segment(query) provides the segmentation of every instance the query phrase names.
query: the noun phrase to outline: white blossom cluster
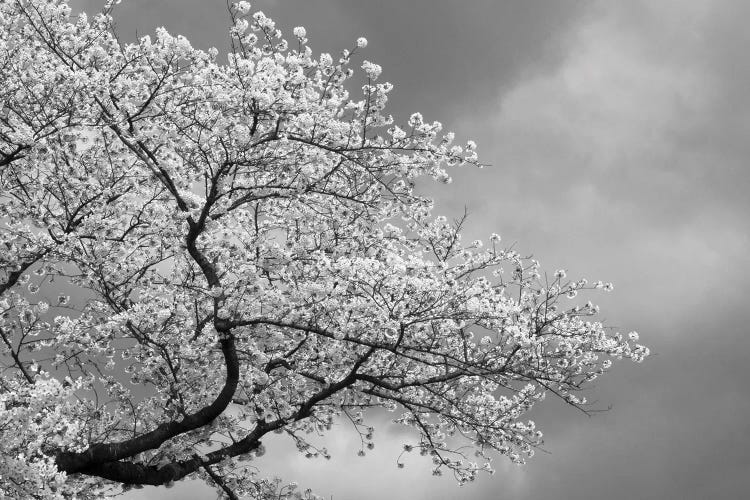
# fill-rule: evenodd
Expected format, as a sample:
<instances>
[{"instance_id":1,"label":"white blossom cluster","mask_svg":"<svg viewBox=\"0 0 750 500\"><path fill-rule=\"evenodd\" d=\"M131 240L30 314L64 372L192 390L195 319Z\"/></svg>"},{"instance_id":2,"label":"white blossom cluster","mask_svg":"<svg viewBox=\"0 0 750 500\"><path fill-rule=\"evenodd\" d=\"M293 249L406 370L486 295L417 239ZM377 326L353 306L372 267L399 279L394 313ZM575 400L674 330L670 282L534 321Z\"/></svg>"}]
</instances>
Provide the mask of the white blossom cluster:
<instances>
[{"instance_id":1,"label":"white blossom cluster","mask_svg":"<svg viewBox=\"0 0 750 500\"><path fill-rule=\"evenodd\" d=\"M329 433L342 418L361 436L361 455L376 446L365 408L385 408L413 432L414 442L405 446L432 461L434 474L451 471L462 485L491 470L491 459L499 454L521 464L541 442L541 433L524 415L549 392L586 411L581 391L619 358L642 361L648 354L635 332L621 336L596 319L598 307L580 297L592 291L613 289L608 283L569 279L564 269L545 276L538 263L501 246L500 235L466 243L461 240L462 224L433 214L433 202L414 188L419 177L449 183L455 165L480 166L474 141L462 143L417 112L401 125L385 111L392 84L380 81L382 67L357 56L369 43L362 37L340 55L312 54L304 27L295 27L289 44L272 19L243 1L232 5L231 51L224 64L216 49L205 52L163 29L128 45L113 37L111 12L73 18L65 0L0 3L0 149L0 424L0 496L49 498L96 498L111 483L172 485L176 480L199 477L221 490L246 498L317 498L295 484L285 485L249 464L264 452L262 437L271 432L287 432L303 456L329 458L329 451L307 437Z\"/></svg>"}]
</instances>

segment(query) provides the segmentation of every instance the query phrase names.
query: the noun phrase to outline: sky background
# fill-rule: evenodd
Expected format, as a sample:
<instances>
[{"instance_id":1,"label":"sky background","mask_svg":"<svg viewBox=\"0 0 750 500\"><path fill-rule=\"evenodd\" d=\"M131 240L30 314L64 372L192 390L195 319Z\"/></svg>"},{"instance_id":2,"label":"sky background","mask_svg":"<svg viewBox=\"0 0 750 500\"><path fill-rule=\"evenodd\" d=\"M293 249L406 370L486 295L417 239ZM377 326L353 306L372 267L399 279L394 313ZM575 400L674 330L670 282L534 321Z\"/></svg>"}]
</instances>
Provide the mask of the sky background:
<instances>
[{"instance_id":1,"label":"sky background","mask_svg":"<svg viewBox=\"0 0 750 500\"><path fill-rule=\"evenodd\" d=\"M403 470L394 465L404 438L394 426L376 425L376 450L359 459L357 436L343 425L326 443L335 456L331 461L311 461L296 455L289 443L276 437L266 441L269 452L258 465L335 500L406 499L530 500L535 499L739 499L750 489L750 331L746 289L750 275L750 167L750 96L750 31L746 27L750 3L740 0L631 0L626 2L554 0L263 0L253 2L290 34L292 26L305 25L313 52L338 52L363 35L371 42L361 56L383 65L383 79L395 84L389 112L402 119L415 110L455 131L459 139L476 139L481 159L492 167L454 171L451 186L424 186L437 200L437 213L458 217L466 206L471 216L466 239L497 233L523 253L533 254L547 270L567 268L570 276L615 282L614 293L597 297L605 319L625 332L636 329L654 354L641 365L620 361L587 397L610 410L588 417L550 396L531 415L545 434L545 449L522 468L497 459L496 474L459 489L449 477L432 478L426 458L410 455ZM187 36L196 47L227 49L225 0L124 0L116 12L120 34L126 41L160 26ZM127 499L211 499L214 491L198 483L182 483L169 490L145 488ZM72 6L94 12L100 1L74 0Z\"/></svg>"}]
</instances>

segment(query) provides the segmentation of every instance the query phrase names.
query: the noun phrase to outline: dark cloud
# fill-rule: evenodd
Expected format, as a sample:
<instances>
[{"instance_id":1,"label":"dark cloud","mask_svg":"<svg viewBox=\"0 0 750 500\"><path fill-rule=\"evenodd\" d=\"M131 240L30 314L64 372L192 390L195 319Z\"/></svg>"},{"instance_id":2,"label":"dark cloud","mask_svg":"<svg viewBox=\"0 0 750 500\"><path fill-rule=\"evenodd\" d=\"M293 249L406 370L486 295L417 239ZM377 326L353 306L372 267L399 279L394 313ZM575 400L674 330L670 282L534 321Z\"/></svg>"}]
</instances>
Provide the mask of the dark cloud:
<instances>
[{"instance_id":1,"label":"dark cloud","mask_svg":"<svg viewBox=\"0 0 750 500\"><path fill-rule=\"evenodd\" d=\"M254 4L286 27L305 25L314 50L336 52L363 35L371 41L363 56L382 64L385 77L395 83L392 111L401 116L416 110L450 125L462 138L475 137L489 169L456 171L450 187L425 186L438 200L438 212L459 216L466 204L472 214L469 239L497 231L524 252L534 253L548 269L566 267L574 275L615 281L615 292L599 300L607 320L627 331L637 329L655 354L641 366L619 364L590 397L613 409L588 418L550 398L533 415L547 436L546 453L540 453L523 469L498 461L496 475L460 490L444 478L431 478L426 462L413 456L404 471L393 466L402 436L381 426L376 450L365 459L356 459L357 437L343 430L331 435L332 462L310 462L296 455L288 444L271 445L265 461L269 469L338 500L352 498L511 499L734 499L746 496L750 455L747 451L750 411L747 393L750 313L743 293L750 274L749 200L750 112L747 16L750 7L742 1L668 0L661 2L564 1L334 0L262 0ZM120 30L128 38L162 24L189 37L197 47L225 46L226 7L222 1L168 1L126 0L121 7ZM169 491L145 489L136 498L205 498L209 491L190 484Z\"/></svg>"},{"instance_id":2,"label":"dark cloud","mask_svg":"<svg viewBox=\"0 0 750 500\"><path fill-rule=\"evenodd\" d=\"M523 76L555 65L565 53L559 37L578 18L587 2L565 0L557 2L514 0L499 2L492 0L475 0L471 2L457 2L450 0L409 1L393 0L374 2L339 0L336 7L348 16L349 24L369 37L385 70L385 75L401 89L394 97L395 109L426 110L436 114L435 118L451 124L455 119L454 115L469 116L481 115L500 90L506 89Z\"/></svg>"},{"instance_id":3,"label":"dark cloud","mask_svg":"<svg viewBox=\"0 0 750 500\"><path fill-rule=\"evenodd\" d=\"M524 75L554 65L565 53L559 37L581 14L590 1L568 0L549 2L538 0L474 0L468 3L440 0L403 1L399 0L364 1L336 0L258 0L253 7L264 11L289 33L293 26L305 25L314 50L336 53L345 48L351 48L358 36L366 36L370 43L363 56L384 66L384 77L395 84L400 90L393 95L393 113L403 109L402 114L418 111L427 112L449 124L455 115L481 113L501 88L507 88ZM184 34L198 47L226 48L226 2L222 0L188 0L172 1L126 0L117 7L118 29L125 39L133 39L136 33L149 34L156 26L165 26L172 32ZM102 2L98 0L74 0L72 5L93 12Z\"/></svg>"}]
</instances>

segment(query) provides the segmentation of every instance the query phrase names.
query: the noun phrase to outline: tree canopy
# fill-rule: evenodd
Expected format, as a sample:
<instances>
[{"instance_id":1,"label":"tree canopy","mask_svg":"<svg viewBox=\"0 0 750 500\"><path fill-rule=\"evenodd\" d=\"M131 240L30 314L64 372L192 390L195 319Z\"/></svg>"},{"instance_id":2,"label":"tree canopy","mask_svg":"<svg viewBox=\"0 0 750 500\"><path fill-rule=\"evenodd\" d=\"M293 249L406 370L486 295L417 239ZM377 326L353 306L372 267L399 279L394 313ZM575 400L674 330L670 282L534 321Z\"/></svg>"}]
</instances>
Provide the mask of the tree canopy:
<instances>
[{"instance_id":1,"label":"tree canopy","mask_svg":"<svg viewBox=\"0 0 750 500\"><path fill-rule=\"evenodd\" d=\"M0 0L0 454L0 494L20 498L91 498L137 485L167 485L184 478L201 478L230 498L298 498L305 495L252 467L266 434L283 431L307 457L329 456L308 437L330 431L335 420L345 417L362 437L362 453L374 444L367 409L380 408L393 412L393 422L413 428L413 442L403 444L432 460L435 475L450 471L462 483L474 479L498 454L520 463L541 443L541 434L524 414L548 392L585 410L579 391L610 367L612 357L641 361L648 353L634 332L624 336L597 322L598 307L575 296L582 291L611 288L610 284L569 279L562 270L545 275L537 262L503 246L498 235L469 243L461 241L462 221L433 215L433 202L414 187L421 176L450 183L448 171L459 165L481 167L472 141L462 144L417 113L400 127L384 110L392 85L380 82L381 67L360 57L368 42L363 37L338 56L312 53L301 26L286 40L272 20L243 1L229 6L231 51L226 55L194 48L187 39L161 29L132 43L121 42L114 33L111 0L99 15L73 15L65 0Z\"/></svg>"}]
</instances>

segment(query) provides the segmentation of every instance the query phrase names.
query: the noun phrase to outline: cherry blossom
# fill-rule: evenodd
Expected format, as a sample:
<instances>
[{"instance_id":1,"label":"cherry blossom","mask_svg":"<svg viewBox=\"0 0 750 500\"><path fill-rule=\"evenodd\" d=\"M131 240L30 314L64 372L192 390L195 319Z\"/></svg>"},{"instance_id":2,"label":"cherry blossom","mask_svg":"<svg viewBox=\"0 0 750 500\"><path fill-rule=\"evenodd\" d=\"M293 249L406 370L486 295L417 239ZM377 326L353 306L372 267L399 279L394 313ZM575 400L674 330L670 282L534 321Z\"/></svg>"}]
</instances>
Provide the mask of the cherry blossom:
<instances>
[{"instance_id":1,"label":"cherry blossom","mask_svg":"<svg viewBox=\"0 0 750 500\"><path fill-rule=\"evenodd\" d=\"M612 290L610 283L569 280L564 270L547 276L537 262L501 246L498 234L465 245L460 238L463 222L434 215L433 201L415 190L418 177L450 182L449 172L461 164L481 167L473 140L460 147L452 134L417 113L401 126L385 111L392 85L378 82L382 68L358 57L368 40L360 38L339 57L312 54L304 27L293 30L297 43L288 43L271 19L242 1L230 6L232 51L224 58L215 48L205 52L161 28L131 44L115 37L111 1L99 15L73 17L65 0L13 0L0 2L0 359L3 365L0 394L0 496L19 498L96 498L145 484L169 486L184 478L200 478L230 498L316 498L312 493L263 474L252 462L266 451L261 440L271 432L285 432L308 458L331 456L308 439L310 433L325 434L342 419L361 437L362 455L376 445L367 409L385 408L395 423L411 428L413 440L403 446L431 461L434 474L452 473L461 484L475 479L499 454L518 464L533 455L543 436L524 415L549 393L587 412L579 392L620 358L642 361L648 354L635 331L623 337L597 319L598 307L572 299L596 289Z\"/></svg>"}]
</instances>

